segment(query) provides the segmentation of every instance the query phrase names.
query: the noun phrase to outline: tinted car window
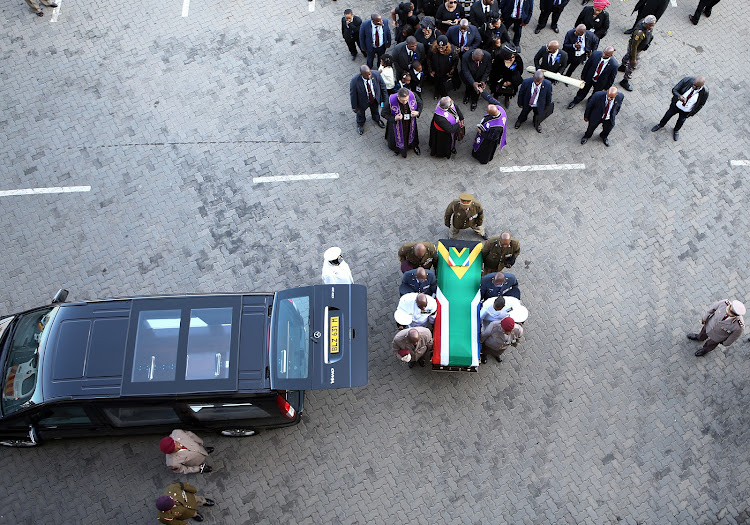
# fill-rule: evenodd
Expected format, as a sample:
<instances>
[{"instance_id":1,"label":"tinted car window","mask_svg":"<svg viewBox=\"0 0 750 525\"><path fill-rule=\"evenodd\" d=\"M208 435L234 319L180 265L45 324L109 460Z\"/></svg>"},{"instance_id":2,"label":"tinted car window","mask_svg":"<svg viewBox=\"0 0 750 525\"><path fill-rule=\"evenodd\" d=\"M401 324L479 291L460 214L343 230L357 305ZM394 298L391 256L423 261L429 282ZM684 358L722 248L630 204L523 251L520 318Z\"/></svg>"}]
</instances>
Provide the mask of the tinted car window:
<instances>
[{"instance_id":1,"label":"tinted car window","mask_svg":"<svg viewBox=\"0 0 750 525\"><path fill-rule=\"evenodd\" d=\"M135 346L133 370L131 382L171 381L175 379L179 335L181 319L181 313L180 309L169 310L141 311L139 316Z\"/></svg>"},{"instance_id":2,"label":"tinted car window","mask_svg":"<svg viewBox=\"0 0 750 525\"><path fill-rule=\"evenodd\" d=\"M118 407L116 408L104 408L103 411L113 424L118 427L126 427L141 426L153 424L167 424L179 422L179 418L172 407Z\"/></svg>"},{"instance_id":3,"label":"tinted car window","mask_svg":"<svg viewBox=\"0 0 750 525\"><path fill-rule=\"evenodd\" d=\"M185 380L218 379L225 379L229 377L230 354L233 310L230 306L226 308L207 308L191 310L187 350L187 361L185 375Z\"/></svg>"},{"instance_id":4,"label":"tinted car window","mask_svg":"<svg viewBox=\"0 0 750 525\"><path fill-rule=\"evenodd\" d=\"M293 379L304 379L308 377L309 350L310 340L309 328L310 324L310 296L301 296L282 300L278 305L278 313L275 336L276 376L280 378Z\"/></svg>"},{"instance_id":5,"label":"tinted car window","mask_svg":"<svg viewBox=\"0 0 750 525\"><path fill-rule=\"evenodd\" d=\"M202 404L188 405L195 418L201 421L219 421L245 419L266 418L272 416L266 410L251 403L229 403L225 404Z\"/></svg>"},{"instance_id":6,"label":"tinted car window","mask_svg":"<svg viewBox=\"0 0 750 525\"><path fill-rule=\"evenodd\" d=\"M56 407L42 410L43 417L38 420L38 425L42 427L72 425L78 425L89 424L92 422L82 407L69 406L65 407Z\"/></svg>"}]
</instances>

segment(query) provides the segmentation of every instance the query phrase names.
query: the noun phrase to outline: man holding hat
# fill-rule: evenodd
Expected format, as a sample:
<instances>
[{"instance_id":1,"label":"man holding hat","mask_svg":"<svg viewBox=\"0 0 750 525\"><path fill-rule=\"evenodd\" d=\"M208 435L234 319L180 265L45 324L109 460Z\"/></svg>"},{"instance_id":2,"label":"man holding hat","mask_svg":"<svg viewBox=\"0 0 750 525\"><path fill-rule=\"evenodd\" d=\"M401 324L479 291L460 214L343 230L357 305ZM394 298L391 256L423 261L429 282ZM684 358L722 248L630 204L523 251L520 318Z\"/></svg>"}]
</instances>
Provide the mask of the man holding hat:
<instances>
[{"instance_id":1,"label":"man holding hat","mask_svg":"<svg viewBox=\"0 0 750 525\"><path fill-rule=\"evenodd\" d=\"M189 519L200 522L204 521L204 517L196 511L198 506L212 506L216 503L209 498L205 498L196 494L197 490L195 487L186 483L176 482L167 486L163 495L156 499L156 506L159 511L157 519L164 524L179 525L187 525Z\"/></svg>"},{"instance_id":2,"label":"man holding hat","mask_svg":"<svg viewBox=\"0 0 750 525\"><path fill-rule=\"evenodd\" d=\"M164 437L160 442L160 449L166 456L166 465L173 470L182 474L197 473L207 473L212 471L212 467L205 464L206 457L213 451L213 447L204 447L202 439L192 432L179 429L175 429L168 437Z\"/></svg>"},{"instance_id":3,"label":"man holding hat","mask_svg":"<svg viewBox=\"0 0 750 525\"><path fill-rule=\"evenodd\" d=\"M700 333L690 333L686 336L692 340L705 341L703 347L695 352L695 356L703 356L712 351L721 343L725 346L729 346L741 336L744 328L744 316L746 309L743 303L737 300L722 300L713 304L701 318L702 328Z\"/></svg>"},{"instance_id":4,"label":"man holding hat","mask_svg":"<svg viewBox=\"0 0 750 525\"><path fill-rule=\"evenodd\" d=\"M469 193L461 193L458 199L452 201L445 210L444 219L445 226L450 228L450 238L455 238L458 234L460 230L471 228L484 239L488 239L483 223L484 219L482 204L475 200L474 195Z\"/></svg>"},{"instance_id":5,"label":"man holding hat","mask_svg":"<svg viewBox=\"0 0 750 525\"><path fill-rule=\"evenodd\" d=\"M425 367L425 356L428 351L432 352L433 342L433 337L429 329L422 327L417 327L400 330L394 337L392 343L392 347L395 357L403 362L408 363L409 368L413 368L415 363L419 363L420 367Z\"/></svg>"},{"instance_id":6,"label":"man holding hat","mask_svg":"<svg viewBox=\"0 0 750 525\"><path fill-rule=\"evenodd\" d=\"M322 270L322 277L324 284L353 284L353 278L349 266L343 259L342 253L340 247L331 247L324 252L324 262Z\"/></svg>"},{"instance_id":7,"label":"man holding hat","mask_svg":"<svg viewBox=\"0 0 750 525\"><path fill-rule=\"evenodd\" d=\"M494 356L498 362L502 362L501 355L509 346L517 346L523 334L523 329L521 325L515 322L512 317L508 316L500 320L491 322L481 333L480 340L482 347L480 361L483 365L487 362L486 355L489 354Z\"/></svg>"}]
</instances>

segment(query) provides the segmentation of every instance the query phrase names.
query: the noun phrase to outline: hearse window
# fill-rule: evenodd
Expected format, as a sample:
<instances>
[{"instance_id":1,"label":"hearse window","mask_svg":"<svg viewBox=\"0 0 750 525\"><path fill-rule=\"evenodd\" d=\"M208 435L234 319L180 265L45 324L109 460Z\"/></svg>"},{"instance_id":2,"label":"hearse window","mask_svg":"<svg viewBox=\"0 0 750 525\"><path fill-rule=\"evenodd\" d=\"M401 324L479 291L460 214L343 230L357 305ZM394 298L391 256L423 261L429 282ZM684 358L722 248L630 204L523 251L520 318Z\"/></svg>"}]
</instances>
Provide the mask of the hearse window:
<instances>
[{"instance_id":1,"label":"hearse window","mask_svg":"<svg viewBox=\"0 0 750 525\"><path fill-rule=\"evenodd\" d=\"M214 308L192 309L190 315L190 324L188 333L187 360L185 375L185 380L202 380L225 379L229 377L230 355L233 308L227 307L223 308Z\"/></svg>"},{"instance_id":2,"label":"hearse window","mask_svg":"<svg viewBox=\"0 0 750 525\"><path fill-rule=\"evenodd\" d=\"M205 404L189 405L189 407L198 421L216 421L263 418L271 417L271 414L261 407L256 406L251 403L227 403L223 404Z\"/></svg>"},{"instance_id":3,"label":"hearse window","mask_svg":"<svg viewBox=\"0 0 750 525\"><path fill-rule=\"evenodd\" d=\"M89 424L92 422L82 407L70 406L64 407L43 408L41 414L43 417L37 421L40 427L53 427L67 425L80 425Z\"/></svg>"},{"instance_id":4,"label":"hearse window","mask_svg":"<svg viewBox=\"0 0 750 525\"><path fill-rule=\"evenodd\" d=\"M181 319L181 313L180 309L170 310L142 311L139 315L135 346L134 361L131 382L173 381L175 377L179 335Z\"/></svg>"},{"instance_id":5,"label":"hearse window","mask_svg":"<svg viewBox=\"0 0 750 525\"><path fill-rule=\"evenodd\" d=\"M172 407L119 407L115 408L105 408L102 410L115 426L120 427L129 427L155 424L157 425L162 424L179 423L179 418Z\"/></svg>"},{"instance_id":6,"label":"hearse window","mask_svg":"<svg viewBox=\"0 0 750 525\"><path fill-rule=\"evenodd\" d=\"M277 306L278 310L275 341L276 369L277 378L296 379L307 379L308 371L310 336L309 329L310 321L310 296L305 296L290 298L285 298L279 302Z\"/></svg>"}]
</instances>

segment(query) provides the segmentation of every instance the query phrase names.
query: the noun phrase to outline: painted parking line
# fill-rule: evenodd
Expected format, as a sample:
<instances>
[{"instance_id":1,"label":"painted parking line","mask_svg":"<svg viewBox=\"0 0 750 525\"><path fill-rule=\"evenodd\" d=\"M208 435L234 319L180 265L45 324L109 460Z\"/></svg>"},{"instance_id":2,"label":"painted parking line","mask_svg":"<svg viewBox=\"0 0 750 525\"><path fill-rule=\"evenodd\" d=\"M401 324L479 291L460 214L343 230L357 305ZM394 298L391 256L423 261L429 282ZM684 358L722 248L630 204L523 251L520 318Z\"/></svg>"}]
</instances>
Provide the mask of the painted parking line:
<instances>
[{"instance_id":1,"label":"painted parking line","mask_svg":"<svg viewBox=\"0 0 750 525\"><path fill-rule=\"evenodd\" d=\"M188 16L190 0L183 0L182 13L182 17L186 17Z\"/></svg>"},{"instance_id":2,"label":"painted parking line","mask_svg":"<svg viewBox=\"0 0 750 525\"><path fill-rule=\"evenodd\" d=\"M31 188L11 190L0 190L0 197L42 194L55 194L64 193L87 192L91 191L91 186L71 186L67 187L58 187L36 188Z\"/></svg>"},{"instance_id":3,"label":"painted parking line","mask_svg":"<svg viewBox=\"0 0 750 525\"><path fill-rule=\"evenodd\" d=\"M57 7L53 8L52 16L50 22L51 23L56 23L58 20L59 13L61 8L62 0L60 0L54 3L57 3Z\"/></svg>"},{"instance_id":4,"label":"painted parking line","mask_svg":"<svg viewBox=\"0 0 750 525\"><path fill-rule=\"evenodd\" d=\"M262 183L281 182L300 181L329 179L339 179L339 173L321 173L317 174L303 174L297 175L277 176L253 177L253 183Z\"/></svg>"},{"instance_id":5,"label":"painted parking line","mask_svg":"<svg viewBox=\"0 0 750 525\"><path fill-rule=\"evenodd\" d=\"M730 165L733 166L750 166L750 160L747 160L741 159L739 160L730 160Z\"/></svg>"},{"instance_id":6,"label":"painted parking line","mask_svg":"<svg viewBox=\"0 0 750 525\"><path fill-rule=\"evenodd\" d=\"M675 0L670 0L670 2L672 6L673 7L677 7L677 1Z\"/></svg>"},{"instance_id":7,"label":"painted parking line","mask_svg":"<svg viewBox=\"0 0 750 525\"><path fill-rule=\"evenodd\" d=\"M310 0L308 3L308 10L309 12L313 12L315 9L315 0Z\"/></svg>"},{"instance_id":8,"label":"painted parking line","mask_svg":"<svg viewBox=\"0 0 750 525\"><path fill-rule=\"evenodd\" d=\"M505 173L513 172L536 171L567 170L580 170L585 169L585 164L553 164L551 165L539 165L517 166L511 166L498 168L500 172Z\"/></svg>"}]
</instances>

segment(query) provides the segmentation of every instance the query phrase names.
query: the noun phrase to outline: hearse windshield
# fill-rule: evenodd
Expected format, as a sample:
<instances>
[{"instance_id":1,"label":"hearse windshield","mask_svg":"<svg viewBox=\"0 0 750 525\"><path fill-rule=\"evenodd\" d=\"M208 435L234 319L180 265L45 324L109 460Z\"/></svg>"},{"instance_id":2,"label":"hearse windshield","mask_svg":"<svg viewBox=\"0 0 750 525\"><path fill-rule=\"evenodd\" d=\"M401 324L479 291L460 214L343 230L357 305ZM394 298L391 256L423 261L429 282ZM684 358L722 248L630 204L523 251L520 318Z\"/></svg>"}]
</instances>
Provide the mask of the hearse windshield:
<instances>
[{"instance_id":1,"label":"hearse windshield","mask_svg":"<svg viewBox=\"0 0 750 525\"><path fill-rule=\"evenodd\" d=\"M53 308L51 307L19 315L15 318L10 328L9 339L4 346L7 350L3 371L2 413L6 416L22 408L31 398L36 390L37 374L39 358L39 347L51 324L49 320Z\"/></svg>"}]
</instances>

